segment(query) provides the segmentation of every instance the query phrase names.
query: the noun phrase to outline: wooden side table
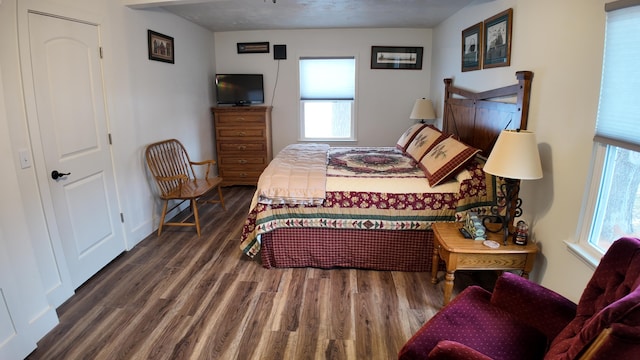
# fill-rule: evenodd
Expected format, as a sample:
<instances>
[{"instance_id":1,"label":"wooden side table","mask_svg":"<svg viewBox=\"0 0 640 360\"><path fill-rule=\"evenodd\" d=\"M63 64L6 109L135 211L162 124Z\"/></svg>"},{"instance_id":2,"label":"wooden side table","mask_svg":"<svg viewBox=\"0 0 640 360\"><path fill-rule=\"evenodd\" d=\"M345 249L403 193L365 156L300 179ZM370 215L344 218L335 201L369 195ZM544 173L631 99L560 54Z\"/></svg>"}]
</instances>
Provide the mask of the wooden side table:
<instances>
[{"instance_id":1,"label":"wooden side table","mask_svg":"<svg viewBox=\"0 0 640 360\"><path fill-rule=\"evenodd\" d=\"M444 305L448 304L451 298L454 281L454 272L459 269L478 270L522 270L521 276L528 278L528 274L532 270L538 248L535 244L529 242L526 246L516 245L509 240L509 245L503 245L503 233L488 233L487 238L499 243L501 247L494 249L483 245L483 241L464 238L459 230L463 223L434 223L432 227L435 239L432 272L432 284L438 283L437 277L438 263L440 258L446 263L446 270L444 292Z\"/></svg>"}]
</instances>

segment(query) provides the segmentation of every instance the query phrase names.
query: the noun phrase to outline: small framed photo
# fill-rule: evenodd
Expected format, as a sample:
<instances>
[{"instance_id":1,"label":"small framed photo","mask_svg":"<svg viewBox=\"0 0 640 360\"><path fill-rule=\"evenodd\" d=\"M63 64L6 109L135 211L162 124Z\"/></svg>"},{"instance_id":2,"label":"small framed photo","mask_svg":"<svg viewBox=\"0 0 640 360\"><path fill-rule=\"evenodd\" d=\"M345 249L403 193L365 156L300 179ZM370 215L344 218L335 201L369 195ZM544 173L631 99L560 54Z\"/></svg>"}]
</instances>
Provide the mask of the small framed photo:
<instances>
[{"instance_id":1,"label":"small framed photo","mask_svg":"<svg viewBox=\"0 0 640 360\"><path fill-rule=\"evenodd\" d=\"M385 46L372 46L371 55L371 69L409 69L418 70L422 69L423 47L407 47Z\"/></svg>"},{"instance_id":2,"label":"small framed photo","mask_svg":"<svg viewBox=\"0 0 640 360\"><path fill-rule=\"evenodd\" d=\"M237 54L254 53L269 53L269 42L253 42L251 43L237 43Z\"/></svg>"},{"instance_id":3,"label":"small framed photo","mask_svg":"<svg viewBox=\"0 0 640 360\"><path fill-rule=\"evenodd\" d=\"M461 67L462 72L477 70L481 69L483 49L483 23L480 22L462 31Z\"/></svg>"},{"instance_id":4,"label":"small framed photo","mask_svg":"<svg viewBox=\"0 0 640 360\"><path fill-rule=\"evenodd\" d=\"M148 29L148 54L149 60L154 60L174 64L174 38Z\"/></svg>"},{"instance_id":5,"label":"small framed photo","mask_svg":"<svg viewBox=\"0 0 640 360\"><path fill-rule=\"evenodd\" d=\"M483 68L501 67L510 65L510 61L512 37L512 26L513 10L510 8L484 21L484 47Z\"/></svg>"}]
</instances>

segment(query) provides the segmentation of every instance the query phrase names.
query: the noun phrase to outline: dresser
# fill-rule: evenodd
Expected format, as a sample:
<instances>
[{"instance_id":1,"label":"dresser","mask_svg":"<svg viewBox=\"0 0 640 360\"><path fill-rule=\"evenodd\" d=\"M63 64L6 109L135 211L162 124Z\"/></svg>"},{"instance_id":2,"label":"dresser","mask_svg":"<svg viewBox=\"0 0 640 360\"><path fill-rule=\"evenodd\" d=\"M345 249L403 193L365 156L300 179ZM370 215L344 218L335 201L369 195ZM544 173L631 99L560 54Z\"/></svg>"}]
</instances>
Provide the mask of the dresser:
<instances>
[{"instance_id":1,"label":"dresser","mask_svg":"<svg viewBox=\"0 0 640 360\"><path fill-rule=\"evenodd\" d=\"M271 106L247 106L245 107L213 107L212 112L214 116L215 135L218 163L219 174L223 179L222 186L241 185L256 185L260 175L272 158L271 123Z\"/></svg>"}]
</instances>

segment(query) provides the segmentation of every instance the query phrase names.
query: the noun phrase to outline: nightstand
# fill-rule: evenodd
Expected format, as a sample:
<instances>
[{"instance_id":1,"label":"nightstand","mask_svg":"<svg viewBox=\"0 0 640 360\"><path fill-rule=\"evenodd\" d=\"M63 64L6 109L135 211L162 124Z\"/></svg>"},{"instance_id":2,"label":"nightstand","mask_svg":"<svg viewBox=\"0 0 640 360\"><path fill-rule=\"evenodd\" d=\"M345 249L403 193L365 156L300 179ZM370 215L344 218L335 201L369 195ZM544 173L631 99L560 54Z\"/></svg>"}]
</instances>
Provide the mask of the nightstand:
<instances>
[{"instance_id":1,"label":"nightstand","mask_svg":"<svg viewBox=\"0 0 640 360\"><path fill-rule=\"evenodd\" d=\"M448 304L451 298L454 281L454 272L459 269L472 270L522 270L521 277L528 278L528 273L532 270L538 249L536 245L531 242L524 246L513 244L510 238L507 246L503 245L503 233L487 233L487 239L498 242L500 246L494 249L484 245L482 240L465 239L459 231L463 223L433 223L432 228L435 238L432 271L432 284L438 283L437 274L439 259L443 260L446 265L446 271L444 289L444 305Z\"/></svg>"}]
</instances>

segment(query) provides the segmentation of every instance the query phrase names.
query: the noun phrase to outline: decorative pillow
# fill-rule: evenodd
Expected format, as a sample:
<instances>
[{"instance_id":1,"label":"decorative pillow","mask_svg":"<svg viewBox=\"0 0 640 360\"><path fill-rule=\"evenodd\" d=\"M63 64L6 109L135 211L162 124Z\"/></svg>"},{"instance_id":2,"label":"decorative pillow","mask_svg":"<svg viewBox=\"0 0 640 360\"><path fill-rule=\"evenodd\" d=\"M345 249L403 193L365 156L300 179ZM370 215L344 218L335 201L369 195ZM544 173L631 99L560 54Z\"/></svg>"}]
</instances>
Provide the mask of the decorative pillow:
<instances>
[{"instance_id":1,"label":"decorative pillow","mask_svg":"<svg viewBox=\"0 0 640 360\"><path fill-rule=\"evenodd\" d=\"M435 145L447 138L440 130L431 125L427 125L416 134L406 149L406 153L417 162L420 162L423 156L429 152Z\"/></svg>"},{"instance_id":2,"label":"decorative pillow","mask_svg":"<svg viewBox=\"0 0 640 360\"><path fill-rule=\"evenodd\" d=\"M447 180L457 172L465 163L473 158L480 150L467 145L459 141L452 137L448 137L437 144L420 160L419 165L425 173L430 186L434 186L442 182Z\"/></svg>"},{"instance_id":3,"label":"decorative pillow","mask_svg":"<svg viewBox=\"0 0 640 360\"><path fill-rule=\"evenodd\" d=\"M407 147L414 138L417 133L426 125L422 123L418 123L413 125L403 133L397 142L396 147L397 148L405 153Z\"/></svg>"}]
</instances>

